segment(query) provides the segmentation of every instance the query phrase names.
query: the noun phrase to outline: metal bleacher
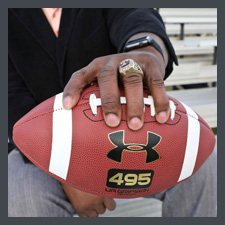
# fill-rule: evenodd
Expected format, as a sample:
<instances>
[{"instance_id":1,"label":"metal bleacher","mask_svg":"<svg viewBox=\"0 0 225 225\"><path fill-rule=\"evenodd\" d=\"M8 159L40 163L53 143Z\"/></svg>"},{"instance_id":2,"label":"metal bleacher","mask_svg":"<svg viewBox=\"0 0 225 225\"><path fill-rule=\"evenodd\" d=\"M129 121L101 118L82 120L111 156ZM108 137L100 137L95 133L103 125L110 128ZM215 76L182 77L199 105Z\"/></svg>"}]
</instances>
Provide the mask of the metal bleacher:
<instances>
[{"instance_id":1,"label":"metal bleacher","mask_svg":"<svg viewBox=\"0 0 225 225\"><path fill-rule=\"evenodd\" d=\"M217 67L216 63L217 43L217 8L157 8L165 23L167 32L172 42L178 57L179 67L175 66L174 71L169 78L164 82L167 90L167 94L180 100L191 107L204 118L211 128L217 128L217 89L216 85L217 79ZM152 198L137 198L135 199L116 199L117 207L113 212L108 211L100 217L161 217L161 211L162 205L160 201ZM199 88L192 87L187 89L182 86L185 85L190 84L194 85L203 83L206 84L203 88ZM177 90L173 90L175 86Z\"/></svg>"}]
</instances>

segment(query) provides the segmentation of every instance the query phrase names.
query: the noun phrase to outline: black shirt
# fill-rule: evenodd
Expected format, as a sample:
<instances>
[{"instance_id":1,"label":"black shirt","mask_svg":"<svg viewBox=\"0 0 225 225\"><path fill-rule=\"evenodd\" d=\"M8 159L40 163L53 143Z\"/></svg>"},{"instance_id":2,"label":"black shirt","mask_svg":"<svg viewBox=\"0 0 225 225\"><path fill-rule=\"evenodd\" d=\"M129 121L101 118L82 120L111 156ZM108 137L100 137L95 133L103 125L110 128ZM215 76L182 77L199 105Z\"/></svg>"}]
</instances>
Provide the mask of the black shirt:
<instances>
[{"instance_id":1,"label":"black shirt","mask_svg":"<svg viewBox=\"0 0 225 225\"><path fill-rule=\"evenodd\" d=\"M166 70L166 79L173 70L173 62L177 63L177 59L173 48L167 36L163 22L157 11L153 9L63 9L62 12L58 39L55 35L45 16L41 9L9 9L8 17L9 23L8 33L9 45L9 53L8 94L8 136L12 144L12 129L14 124L18 120L36 105L48 98L62 91L74 71L78 70L87 65L94 59L101 56L118 53L122 51L124 45L128 39L136 33L145 32L151 32L156 34L162 38L168 50L169 56L169 61Z\"/></svg>"}]
</instances>

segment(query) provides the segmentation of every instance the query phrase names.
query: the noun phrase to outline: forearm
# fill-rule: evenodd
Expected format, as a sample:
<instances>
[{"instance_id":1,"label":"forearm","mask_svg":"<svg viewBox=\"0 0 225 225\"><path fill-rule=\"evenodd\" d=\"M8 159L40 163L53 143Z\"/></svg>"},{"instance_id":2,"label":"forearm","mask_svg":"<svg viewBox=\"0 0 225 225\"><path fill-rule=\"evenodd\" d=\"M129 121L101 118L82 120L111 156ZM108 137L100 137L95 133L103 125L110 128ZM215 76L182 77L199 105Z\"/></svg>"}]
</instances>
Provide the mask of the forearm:
<instances>
[{"instance_id":1,"label":"forearm","mask_svg":"<svg viewBox=\"0 0 225 225\"><path fill-rule=\"evenodd\" d=\"M178 64L175 52L173 47L166 33L165 27L163 21L161 17L156 10L147 8L141 9L108 9L105 14L106 22L111 43L114 45L118 53L121 53L126 42L130 40L136 39L139 37L143 37L145 34L150 35L161 48L163 52L165 63L165 75L163 75L164 80L170 75L173 70L173 63ZM150 47L141 48L140 52L148 48L148 51L154 51L155 55L160 54L154 49L150 45Z\"/></svg>"}]
</instances>

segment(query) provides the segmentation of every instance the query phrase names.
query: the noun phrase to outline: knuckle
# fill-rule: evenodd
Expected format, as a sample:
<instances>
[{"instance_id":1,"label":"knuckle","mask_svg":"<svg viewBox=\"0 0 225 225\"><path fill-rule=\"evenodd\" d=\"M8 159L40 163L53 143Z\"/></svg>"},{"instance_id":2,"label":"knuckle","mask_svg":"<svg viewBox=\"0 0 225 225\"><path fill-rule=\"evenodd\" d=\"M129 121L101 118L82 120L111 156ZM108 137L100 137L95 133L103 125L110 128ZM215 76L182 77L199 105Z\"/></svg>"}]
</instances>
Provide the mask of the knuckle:
<instances>
[{"instance_id":1,"label":"knuckle","mask_svg":"<svg viewBox=\"0 0 225 225\"><path fill-rule=\"evenodd\" d=\"M75 71L72 75L72 79L75 79L82 74L82 69L81 69L77 71Z\"/></svg>"},{"instance_id":2,"label":"knuckle","mask_svg":"<svg viewBox=\"0 0 225 225\"><path fill-rule=\"evenodd\" d=\"M86 210L86 208L82 206L77 206L76 209L76 211L80 213L84 213Z\"/></svg>"},{"instance_id":3,"label":"knuckle","mask_svg":"<svg viewBox=\"0 0 225 225\"><path fill-rule=\"evenodd\" d=\"M100 63L104 58L105 57L99 56L101 57L97 57L92 60L91 63L96 64Z\"/></svg>"},{"instance_id":4,"label":"knuckle","mask_svg":"<svg viewBox=\"0 0 225 225\"><path fill-rule=\"evenodd\" d=\"M168 109L169 107L169 102L165 100L161 102L158 104L159 105L155 107L162 110L163 110L163 111Z\"/></svg>"},{"instance_id":5,"label":"knuckle","mask_svg":"<svg viewBox=\"0 0 225 225\"><path fill-rule=\"evenodd\" d=\"M86 76L87 74L87 69L85 68L83 68L78 71L78 76Z\"/></svg>"},{"instance_id":6,"label":"knuckle","mask_svg":"<svg viewBox=\"0 0 225 225\"><path fill-rule=\"evenodd\" d=\"M84 68L79 69L81 70L76 71L72 74L71 78L68 83L68 85L73 86L71 87L76 87L76 89L83 89L86 85L87 84L91 83L94 78L95 80L95 78L91 73L90 75L88 67L84 67Z\"/></svg>"},{"instance_id":7,"label":"knuckle","mask_svg":"<svg viewBox=\"0 0 225 225\"><path fill-rule=\"evenodd\" d=\"M113 66L109 65L106 65L101 69L100 74L106 74L106 75L114 73L114 69Z\"/></svg>"},{"instance_id":8,"label":"knuckle","mask_svg":"<svg viewBox=\"0 0 225 225\"><path fill-rule=\"evenodd\" d=\"M105 206L104 208L102 208L99 212L99 214L104 214L106 210Z\"/></svg>"},{"instance_id":9,"label":"knuckle","mask_svg":"<svg viewBox=\"0 0 225 225\"><path fill-rule=\"evenodd\" d=\"M155 100L155 105L156 111L167 111L169 108L169 99L167 95L161 94L163 95L158 96L160 97L154 97L157 98L153 100Z\"/></svg>"},{"instance_id":10,"label":"knuckle","mask_svg":"<svg viewBox=\"0 0 225 225\"><path fill-rule=\"evenodd\" d=\"M100 70L100 66L102 65L103 61L101 58L102 57L99 57L94 59L89 63L88 67L94 69Z\"/></svg>"},{"instance_id":11,"label":"knuckle","mask_svg":"<svg viewBox=\"0 0 225 225\"><path fill-rule=\"evenodd\" d=\"M143 61L147 62L151 62L152 60L153 54L149 52L144 52L143 51L142 56Z\"/></svg>"},{"instance_id":12,"label":"knuckle","mask_svg":"<svg viewBox=\"0 0 225 225\"><path fill-rule=\"evenodd\" d=\"M75 89L80 92L81 90L82 92L82 87L77 85L75 81L76 80L73 80L69 81L64 89L64 97L68 95L69 95L71 96L74 90Z\"/></svg>"},{"instance_id":13,"label":"knuckle","mask_svg":"<svg viewBox=\"0 0 225 225\"><path fill-rule=\"evenodd\" d=\"M93 198L92 204L95 206L97 206L101 204L102 202L102 198L95 198L94 200Z\"/></svg>"},{"instance_id":14,"label":"knuckle","mask_svg":"<svg viewBox=\"0 0 225 225\"><path fill-rule=\"evenodd\" d=\"M87 69L85 68L83 68L79 70L74 72L71 77L70 82L69 80L68 85L71 84L69 85L73 84L71 83L76 84L76 80L77 82L81 77L86 76L87 78Z\"/></svg>"},{"instance_id":15,"label":"knuckle","mask_svg":"<svg viewBox=\"0 0 225 225\"><path fill-rule=\"evenodd\" d=\"M84 204L81 204L81 208L86 211L87 210L91 208L92 206L92 204L88 203L90 204L86 203L82 203Z\"/></svg>"},{"instance_id":16,"label":"knuckle","mask_svg":"<svg viewBox=\"0 0 225 225\"><path fill-rule=\"evenodd\" d=\"M104 209L100 210L97 210L97 213L100 214L104 214L106 210L107 209L102 210Z\"/></svg>"},{"instance_id":17,"label":"knuckle","mask_svg":"<svg viewBox=\"0 0 225 225\"><path fill-rule=\"evenodd\" d=\"M157 55L151 52L145 52L142 54L142 58L146 65L147 64L149 66L158 64L159 60Z\"/></svg>"},{"instance_id":18,"label":"knuckle","mask_svg":"<svg viewBox=\"0 0 225 225\"><path fill-rule=\"evenodd\" d=\"M135 97L131 99L130 100L130 104L128 106L129 114L132 115L141 115L143 113L144 101L139 101L141 100L137 99Z\"/></svg>"},{"instance_id":19,"label":"knuckle","mask_svg":"<svg viewBox=\"0 0 225 225\"><path fill-rule=\"evenodd\" d=\"M98 213L94 211L92 211L89 213L89 217L98 217Z\"/></svg>"},{"instance_id":20,"label":"knuckle","mask_svg":"<svg viewBox=\"0 0 225 225\"><path fill-rule=\"evenodd\" d=\"M93 208L93 204L91 203L92 204L84 202L79 202L81 203L77 204L76 209L77 211L82 212L86 212Z\"/></svg>"},{"instance_id":21,"label":"knuckle","mask_svg":"<svg viewBox=\"0 0 225 225\"><path fill-rule=\"evenodd\" d=\"M155 86L159 88L165 87L164 86L164 82L160 74L156 73L152 75L147 77L147 80L148 84L152 85L150 86Z\"/></svg>"},{"instance_id":22,"label":"knuckle","mask_svg":"<svg viewBox=\"0 0 225 225\"><path fill-rule=\"evenodd\" d=\"M115 73L115 71L113 67L109 65L107 65L103 67L100 72L98 77L98 81L101 82L107 82Z\"/></svg>"},{"instance_id":23,"label":"knuckle","mask_svg":"<svg viewBox=\"0 0 225 225\"><path fill-rule=\"evenodd\" d=\"M126 75L123 79L123 83L128 86L136 86L136 85L141 83L142 82L142 78L141 75L137 74L129 74L131 75Z\"/></svg>"},{"instance_id":24,"label":"knuckle","mask_svg":"<svg viewBox=\"0 0 225 225\"><path fill-rule=\"evenodd\" d=\"M66 96L70 96L73 88L72 87L72 81L69 81L65 87L63 92L63 96L66 97Z\"/></svg>"},{"instance_id":25,"label":"knuckle","mask_svg":"<svg viewBox=\"0 0 225 225\"><path fill-rule=\"evenodd\" d=\"M96 58L92 60L90 64L98 64L98 63L100 59L98 58Z\"/></svg>"},{"instance_id":26,"label":"knuckle","mask_svg":"<svg viewBox=\"0 0 225 225\"><path fill-rule=\"evenodd\" d=\"M142 52L141 54L142 64L140 64L142 67L142 69L147 70L147 69L152 67L153 64L154 66L155 62L155 58L154 54L153 54L150 52Z\"/></svg>"},{"instance_id":27,"label":"knuckle","mask_svg":"<svg viewBox=\"0 0 225 225\"><path fill-rule=\"evenodd\" d=\"M116 97L111 95L107 95L103 97L102 100L102 104L103 108L109 112L113 111L117 109L118 109L118 105Z\"/></svg>"}]
</instances>

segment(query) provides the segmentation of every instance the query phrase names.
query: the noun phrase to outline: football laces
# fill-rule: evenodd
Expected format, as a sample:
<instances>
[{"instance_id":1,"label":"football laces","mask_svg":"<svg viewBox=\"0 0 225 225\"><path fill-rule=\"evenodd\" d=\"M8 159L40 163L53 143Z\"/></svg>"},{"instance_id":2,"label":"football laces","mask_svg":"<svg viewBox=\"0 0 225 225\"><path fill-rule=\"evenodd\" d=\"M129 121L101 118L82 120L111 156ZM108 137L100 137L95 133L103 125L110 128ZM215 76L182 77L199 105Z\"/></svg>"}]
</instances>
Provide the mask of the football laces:
<instances>
[{"instance_id":1,"label":"football laces","mask_svg":"<svg viewBox=\"0 0 225 225\"><path fill-rule=\"evenodd\" d=\"M97 116L97 107L102 105L101 98L96 98L96 96L93 92L93 94L91 94L89 98L89 102L92 112L93 116ZM144 105L150 106L151 110L151 117L154 117L155 115L155 109L153 97L149 95L147 98L144 98ZM173 101L169 100L169 104L171 112L170 117L171 120L174 120L175 116L176 107ZM126 104L126 97L120 97L120 103L122 104ZM144 106L144 110L145 112L145 108Z\"/></svg>"}]
</instances>

